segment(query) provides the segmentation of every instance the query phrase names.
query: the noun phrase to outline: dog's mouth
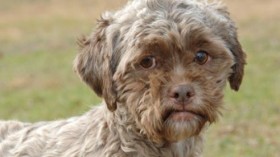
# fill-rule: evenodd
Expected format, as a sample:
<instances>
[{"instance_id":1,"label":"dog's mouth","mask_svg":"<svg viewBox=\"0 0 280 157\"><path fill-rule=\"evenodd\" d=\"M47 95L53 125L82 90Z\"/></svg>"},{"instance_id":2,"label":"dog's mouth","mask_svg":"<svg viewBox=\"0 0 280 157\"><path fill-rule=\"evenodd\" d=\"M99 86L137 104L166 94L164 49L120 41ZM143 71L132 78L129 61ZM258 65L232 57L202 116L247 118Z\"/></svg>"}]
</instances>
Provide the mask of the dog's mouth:
<instances>
[{"instance_id":1,"label":"dog's mouth","mask_svg":"<svg viewBox=\"0 0 280 157\"><path fill-rule=\"evenodd\" d=\"M189 121L195 118L204 119L205 119L205 116L199 113L192 110L185 109L179 110L175 109L171 109L167 111L166 111L163 118L165 122L167 119L180 122L185 121Z\"/></svg>"}]
</instances>

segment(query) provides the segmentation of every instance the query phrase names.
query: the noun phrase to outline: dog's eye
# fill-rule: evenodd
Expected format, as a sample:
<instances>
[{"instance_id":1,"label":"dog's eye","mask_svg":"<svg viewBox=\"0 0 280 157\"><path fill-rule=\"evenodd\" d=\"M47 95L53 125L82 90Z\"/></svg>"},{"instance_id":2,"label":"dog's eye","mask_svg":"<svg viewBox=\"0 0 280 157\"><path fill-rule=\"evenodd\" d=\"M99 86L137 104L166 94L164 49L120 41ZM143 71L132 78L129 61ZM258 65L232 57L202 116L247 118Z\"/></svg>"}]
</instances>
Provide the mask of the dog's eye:
<instances>
[{"instance_id":1,"label":"dog's eye","mask_svg":"<svg viewBox=\"0 0 280 157\"><path fill-rule=\"evenodd\" d=\"M155 67L156 65L156 61L155 57L151 56L146 56L148 57L143 58L140 63L141 66L146 69L150 69Z\"/></svg>"},{"instance_id":2,"label":"dog's eye","mask_svg":"<svg viewBox=\"0 0 280 157\"><path fill-rule=\"evenodd\" d=\"M206 63L208 61L209 57L208 53L205 51L201 50L196 53L194 61L199 64L202 65Z\"/></svg>"}]
</instances>

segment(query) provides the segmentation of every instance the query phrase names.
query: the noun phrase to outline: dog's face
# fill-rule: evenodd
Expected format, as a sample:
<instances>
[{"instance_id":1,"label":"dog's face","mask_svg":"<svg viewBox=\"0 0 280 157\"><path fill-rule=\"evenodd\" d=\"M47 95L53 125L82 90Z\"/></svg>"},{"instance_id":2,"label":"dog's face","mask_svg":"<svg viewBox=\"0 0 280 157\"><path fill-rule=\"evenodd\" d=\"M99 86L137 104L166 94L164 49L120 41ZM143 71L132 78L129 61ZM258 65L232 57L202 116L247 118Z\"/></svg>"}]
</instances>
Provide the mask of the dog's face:
<instances>
[{"instance_id":1,"label":"dog's face","mask_svg":"<svg viewBox=\"0 0 280 157\"><path fill-rule=\"evenodd\" d=\"M108 109L114 112L118 112L118 108L125 109L134 120L136 126L140 132L155 142L167 141L175 142L197 134L201 131L206 122L213 122L217 119L222 102L224 85L228 79L232 89L237 90L241 83L245 61L245 56L237 39L236 29L227 12L217 4L209 4L185 0L174 1L170 0L149 0L143 1L135 0L122 10L113 14L106 14L99 23L98 27L91 37L81 41L82 51L76 58L75 67L81 77L97 94L105 99Z\"/></svg>"}]
</instances>

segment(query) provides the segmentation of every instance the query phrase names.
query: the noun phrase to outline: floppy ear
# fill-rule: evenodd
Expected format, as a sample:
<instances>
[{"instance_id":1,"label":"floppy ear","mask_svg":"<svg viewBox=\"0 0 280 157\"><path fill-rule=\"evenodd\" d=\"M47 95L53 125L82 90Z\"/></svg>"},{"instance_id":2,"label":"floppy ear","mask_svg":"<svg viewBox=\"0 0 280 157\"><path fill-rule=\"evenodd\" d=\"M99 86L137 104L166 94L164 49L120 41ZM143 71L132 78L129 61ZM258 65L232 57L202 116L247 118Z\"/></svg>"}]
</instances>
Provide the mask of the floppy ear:
<instances>
[{"instance_id":1,"label":"floppy ear","mask_svg":"<svg viewBox=\"0 0 280 157\"><path fill-rule=\"evenodd\" d=\"M244 73L244 66L246 63L245 59L246 57L246 56L236 36L233 39L234 41L230 43L231 48L230 49L233 55L235 60L235 64L232 67L233 72L229 77L228 79L231 87L233 90L238 91L240 86L241 85Z\"/></svg>"},{"instance_id":2,"label":"floppy ear","mask_svg":"<svg viewBox=\"0 0 280 157\"><path fill-rule=\"evenodd\" d=\"M209 8L213 7L214 11L207 12L206 14L209 25L212 29L214 33L218 35L224 40L227 47L232 53L233 54L235 63L234 64L231 68L232 68L232 73L229 77L228 80L230 84L231 89L238 91L240 86L242 82L244 71L244 66L246 63L245 58L246 60L246 55L242 49L242 48L238 40L237 29L234 23L231 19L226 7L218 3L213 5Z\"/></svg>"},{"instance_id":3,"label":"floppy ear","mask_svg":"<svg viewBox=\"0 0 280 157\"><path fill-rule=\"evenodd\" d=\"M246 54L245 54L239 41L238 40L237 29L233 21L230 19L229 14L229 13L224 10L222 12L224 15L228 20L225 28L224 39L226 42L228 48L232 53L234 57L234 65L230 68L232 68L232 73L229 77L228 80L230 84L231 89L238 91L240 86L241 85L244 73L244 66L246 63L245 58L246 60Z\"/></svg>"},{"instance_id":4,"label":"floppy ear","mask_svg":"<svg viewBox=\"0 0 280 157\"><path fill-rule=\"evenodd\" d=\"M104 98L106 103L109 110L112 111L116 110L116 92L113 87L112 72L110 65L110 61L112 57L112 53L111 42L109 43L107 42L106 31L110 24L110 21L102 19L98 22L98 26L90 37L81 39L78 43L81 49L74 62L74 67L75 71L79 74L80 78L94 90L97 95Z\"/></svg>"}]
</instances>

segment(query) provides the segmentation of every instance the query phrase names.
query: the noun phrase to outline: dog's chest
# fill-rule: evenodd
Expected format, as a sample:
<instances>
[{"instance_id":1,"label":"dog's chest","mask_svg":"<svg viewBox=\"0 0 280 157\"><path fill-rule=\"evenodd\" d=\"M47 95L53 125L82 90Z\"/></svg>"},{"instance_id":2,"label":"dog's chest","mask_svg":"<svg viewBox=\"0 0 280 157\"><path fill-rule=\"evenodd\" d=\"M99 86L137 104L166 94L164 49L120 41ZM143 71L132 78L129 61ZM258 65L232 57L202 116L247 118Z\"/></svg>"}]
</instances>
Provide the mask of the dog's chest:
<instances>
[{"instance_id":1,"label":"dog's chest","mask_svg":"<svg viewBox=\"0 0 280 157\"><path fill-rule=\"evenodd\" d=\"M187 150L186 149L186 143L185 141L182 141L172 144L172 149L173 153L172 154L176 155L173 157L186 157L190 156L187 154L189 154Z\"/></svg>"},{"instance_id":2,"label":"dog's chest","mask_svg":"<svg viewBox=\"0 0 280 157\"><path fill-rule=\"evenodd\" d=\"M194 138L190 138L190 139L184 141L180 141L176 143L172 144L171 148L173 156L171 157L198 157L200 156L202 147L201 146L200 141L196 141L198 140Z\"/></svg>"}]
</instances>

